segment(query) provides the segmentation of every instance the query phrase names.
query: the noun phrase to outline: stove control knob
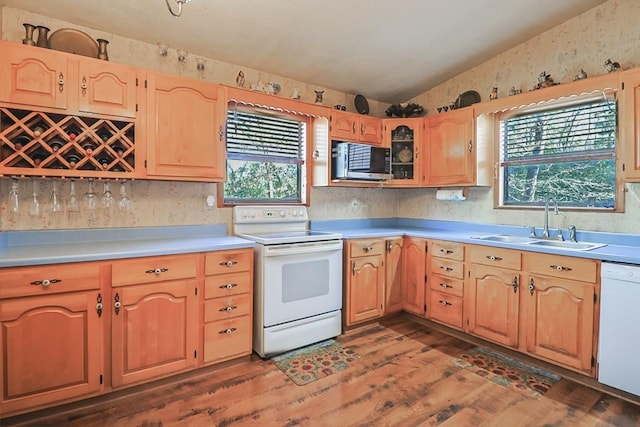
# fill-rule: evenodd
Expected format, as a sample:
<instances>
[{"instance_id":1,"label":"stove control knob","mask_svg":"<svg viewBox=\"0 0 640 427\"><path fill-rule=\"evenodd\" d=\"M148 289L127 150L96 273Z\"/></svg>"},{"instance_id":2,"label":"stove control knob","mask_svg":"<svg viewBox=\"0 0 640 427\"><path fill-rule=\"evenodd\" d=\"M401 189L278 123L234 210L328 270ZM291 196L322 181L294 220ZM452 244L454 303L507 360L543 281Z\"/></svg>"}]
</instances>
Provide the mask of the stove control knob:
<instances>
[{"instance_id":1,"label":"stove control knob","mask_svg":"<svg viewBox=\"0 0 640 427\"><path fill-rule=\"evenodd\" d=\"M285 217L286 214L284 210L280 210L279 213L280 217Z\"/></svg>"}]
</instances>

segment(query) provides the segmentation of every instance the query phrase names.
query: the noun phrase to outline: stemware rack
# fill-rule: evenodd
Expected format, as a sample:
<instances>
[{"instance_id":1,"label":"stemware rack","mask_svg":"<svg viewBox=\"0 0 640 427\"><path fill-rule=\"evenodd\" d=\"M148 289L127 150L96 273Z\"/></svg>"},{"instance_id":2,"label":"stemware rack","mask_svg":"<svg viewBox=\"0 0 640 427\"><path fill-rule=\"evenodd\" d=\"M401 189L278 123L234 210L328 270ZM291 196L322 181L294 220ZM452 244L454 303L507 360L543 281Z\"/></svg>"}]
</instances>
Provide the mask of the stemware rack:
<instances>
[{"instance_id":1,"label":"stemware rack","mask_svg":"<svg viewBox=\"0 0 640 427\"><path fill-rule=\"evenodd\" d=\"M28 111L12 108L0 107L0 175L29 175L48 176L126 178L133 177L135 170L135 127L132 121L84 117L45 112Z\"/></svg>"}]
</instances>

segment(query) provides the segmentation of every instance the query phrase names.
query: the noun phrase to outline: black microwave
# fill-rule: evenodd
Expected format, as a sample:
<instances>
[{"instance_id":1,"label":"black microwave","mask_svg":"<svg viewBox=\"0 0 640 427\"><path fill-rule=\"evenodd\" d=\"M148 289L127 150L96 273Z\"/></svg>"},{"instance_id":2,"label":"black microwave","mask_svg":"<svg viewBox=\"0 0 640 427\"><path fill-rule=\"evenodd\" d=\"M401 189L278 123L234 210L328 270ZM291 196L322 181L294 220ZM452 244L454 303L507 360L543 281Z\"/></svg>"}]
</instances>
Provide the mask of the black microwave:
<instances>
[{"instance_id":1,"label":"black microwave","mask_svg":"<svg viewBox=\"0 0 640 427\"><path fill-rule=\"evenodd\" d=\"M391 178L391 157L389 148L379 147L358 143L332 141L332 180L358 180L381 181L387 180Z\"/></svg>"}]
</instances>

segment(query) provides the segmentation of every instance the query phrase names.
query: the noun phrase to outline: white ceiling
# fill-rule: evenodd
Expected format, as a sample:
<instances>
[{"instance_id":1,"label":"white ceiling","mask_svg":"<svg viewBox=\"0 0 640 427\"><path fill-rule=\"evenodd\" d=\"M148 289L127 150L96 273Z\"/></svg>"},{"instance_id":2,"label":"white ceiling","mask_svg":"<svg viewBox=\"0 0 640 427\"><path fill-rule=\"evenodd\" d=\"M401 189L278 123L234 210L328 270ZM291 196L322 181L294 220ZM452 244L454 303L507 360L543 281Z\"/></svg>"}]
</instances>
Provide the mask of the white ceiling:
<instances>
[{"instance_id":1,"label":"white ceiling","mask_svg":"<svg viewBox=\"0 0 640 427\"><path fill-rule=\"evenodd\" d=\"M174 48L183 48L194 54L264 71L285 77L352 94L360 93L371 99L391 103L406 101L480 63L606 1L602 0L285 0L193 0L185 5L181 18L171 17L163 0L0 0L0 4L63 20L75 24L151 43L163 42Z\"/></svg>"}]
</instances>

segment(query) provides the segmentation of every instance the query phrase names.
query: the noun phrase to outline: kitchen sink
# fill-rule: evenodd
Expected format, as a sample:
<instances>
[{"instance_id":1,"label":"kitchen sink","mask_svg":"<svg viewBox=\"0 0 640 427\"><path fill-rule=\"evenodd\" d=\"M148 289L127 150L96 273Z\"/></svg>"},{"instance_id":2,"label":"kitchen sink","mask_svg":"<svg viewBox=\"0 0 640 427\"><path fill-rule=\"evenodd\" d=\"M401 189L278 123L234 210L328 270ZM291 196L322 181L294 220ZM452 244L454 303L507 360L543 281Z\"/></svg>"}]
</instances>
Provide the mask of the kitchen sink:
<instances>
[{"instance_id":1,"label":"kitchen sink","mask_svg":"<svg viewBox=\"0 0 640 427\"><path fill-rule=\"evenodd\" d=\"M606 246L606 244L583 242L564 241L554 240L536 240L531 242L531 245L538 246L552 247L565 249L582 251L586 251Z\"/></svg>"},{"instance_id":2,"label":"kitchen sink","mask_svg":"<svg viewBox=\"0 0 640 427\"><path fill-rule=\"evenodd\" d=\"M480 240L510 243L529 244L537 241L527 237L498 234L500 235L475 236L471 236L471 238Z\"/></svg>"},{"instance_id":3,"label":"kitchen sink","mask_svg":"<svg viewBox=\"0 0 640 427\"><path fill-rule=\"evenodd\" d=\"M536 246L548 247L581 251L587 251L606 246L606 244L583 242L564 241L556 240L544 240L520 236L497 234L498 235L475 236L470 236L473 239L488 241Z\"/></svg>"}]
</instances>

